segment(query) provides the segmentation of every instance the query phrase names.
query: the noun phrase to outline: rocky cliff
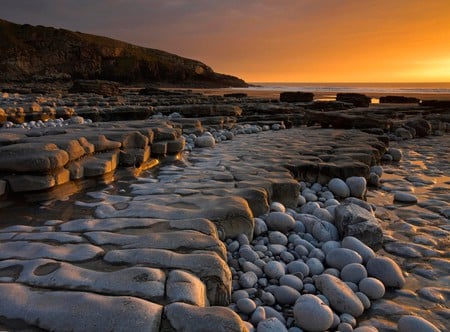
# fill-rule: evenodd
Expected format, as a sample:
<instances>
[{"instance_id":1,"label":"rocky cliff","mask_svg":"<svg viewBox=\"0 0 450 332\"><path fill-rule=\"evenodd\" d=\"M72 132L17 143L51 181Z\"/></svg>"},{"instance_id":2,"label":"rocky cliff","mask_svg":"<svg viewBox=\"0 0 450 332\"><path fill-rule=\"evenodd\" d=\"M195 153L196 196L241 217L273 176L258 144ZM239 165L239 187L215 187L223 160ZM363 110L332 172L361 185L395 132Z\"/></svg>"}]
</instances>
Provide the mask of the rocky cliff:
<instances>
[{"instance_id":1,"label":"rocky cliff","mask_svg":"<svg viewBox=\"0 0 450 332\"><path fill-rule=\"evenodd\" d=\"M181 86L216 87L243 87L248 85L242 80L233 76L216 73L208 66L198 61L185 58L159 50L141 47L104 37L48 27L16 24L0 19L0 82L11 82L48 81L79 79L98 79L111 80L126 83L134 83L141 82L159 84L169 84Z\"/></svg>"}]
</instances>

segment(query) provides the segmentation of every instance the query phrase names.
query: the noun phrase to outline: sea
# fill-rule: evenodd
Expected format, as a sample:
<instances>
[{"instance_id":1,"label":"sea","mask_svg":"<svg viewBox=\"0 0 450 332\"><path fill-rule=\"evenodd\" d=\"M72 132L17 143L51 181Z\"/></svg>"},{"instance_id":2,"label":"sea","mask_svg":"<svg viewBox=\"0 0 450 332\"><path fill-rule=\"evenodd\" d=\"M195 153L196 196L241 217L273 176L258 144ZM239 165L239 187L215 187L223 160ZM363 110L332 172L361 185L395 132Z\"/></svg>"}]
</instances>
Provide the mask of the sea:
<instances>
[{"instance_id":1,"label":"sea","mask_svg":"<svg viewBox=\"0 0 450 332\"><path fill-rule=\"evenodd\" d=\"M334 99L337 93L353 93L372 94L376 96L387 95L394 95L407 96L416 95L428 99L450 99L450 82L428 83L296 83L274 82L259 82L250 84L253 85L245 90L258 92L271 91L292 91L313 92L321 95L320 99Z\"/></svg>"}]
</instances>

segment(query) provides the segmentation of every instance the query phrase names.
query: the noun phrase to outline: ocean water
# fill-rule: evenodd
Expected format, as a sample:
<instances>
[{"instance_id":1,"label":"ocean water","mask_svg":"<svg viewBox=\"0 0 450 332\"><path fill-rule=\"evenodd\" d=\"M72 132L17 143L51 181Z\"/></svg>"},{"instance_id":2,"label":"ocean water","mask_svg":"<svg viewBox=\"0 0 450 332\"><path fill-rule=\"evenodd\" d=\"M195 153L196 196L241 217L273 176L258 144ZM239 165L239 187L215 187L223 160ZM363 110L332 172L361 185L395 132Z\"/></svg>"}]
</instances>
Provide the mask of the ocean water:
<instances>
[{"instance_id":1,"label":"ocean water","mask_svg":"<svg viewBox=\"0 0 450 332\"><path fill-rule=\"evenodd\" d=\"M247 89L265 91L298 91L324 93L360 93L391 94L397 94L401 95L408 94L417 94L450 95L450 82L446 83L292 83L272 82L270 83L251 83L255 85Z\"/></svg>"}]
</instances>

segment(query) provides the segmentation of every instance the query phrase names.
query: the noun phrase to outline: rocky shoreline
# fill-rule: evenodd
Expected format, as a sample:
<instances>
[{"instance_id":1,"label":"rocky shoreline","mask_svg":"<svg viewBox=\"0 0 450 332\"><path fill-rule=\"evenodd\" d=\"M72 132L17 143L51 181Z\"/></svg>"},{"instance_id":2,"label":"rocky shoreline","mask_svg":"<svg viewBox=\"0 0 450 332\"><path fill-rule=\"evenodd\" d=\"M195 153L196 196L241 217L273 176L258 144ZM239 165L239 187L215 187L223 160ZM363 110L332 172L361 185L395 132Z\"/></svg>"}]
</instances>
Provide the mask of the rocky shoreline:
<instances>
[{"instance_id":1,"label":"rocky shoreline","mask_svg":"<svg viewBox=\"0 0 450 332\"><path fill-rule=\"evenodd\" d=\"M36 221L30 216L13 215L14 207L6 202L0 212L4 226L0 231L1 325L3 329L197 331L201 330L234 331L330 330L352 331L404 331L422 324L422 331L445 330L449 295L443 286L448 281L443 275L448 257L444 249L448 241L448 200L444 195L439 202L430 198L428 203L401 183L386 181L377 165L384 161L388 163L383 171L395 170L402 156L409 152L407 143L418 130L405 124L424 110L407 111L405 107L396 107L405 116L393 122L387 134L379 127L365 132L355 129L288 127L305 123L306 105L236 97L208 97L178 92L157 97L129 94L121 106L151 107L152 114L149 120L104 123L85 121L102 106L72 105L79 125L63 119L53 127L28 124L0 130L4 150L31 141L52 144L48 151L70 156L67 149L67 137L78 142L82 136L97 149L104 142L119 157L115 164L130 169L137 169L147 160L137 159L148 149L148 158L183 153L184 159L159 166L155 176L146 174L122 183L119 191L116 184L78 197L76 201L54 200L40 206L61 217ZM426 214L404 218L395 225L386 225L388 213L404 212L402 206L412 196L426 209L434 210L435 232L427 237L419 229L427 227ZM416 296L411 290L408 271L432 275ZM430 139L445 141L448 124L440 117L434 123L427 120L429 133L445 135ZM99 149L70 160L45 170L48 174L84 159L99 158L103 151ZM410 221L418 232L415 246L397 241L396 234L403 234ZM25 159L17 158L17 167L24 167L22 177L37 173L25 167L39 156L28 151ZM423 299L439 306L442 312L436 315L422 314ZM379 192L389 192L397 197L395 205L380 205ZM393 274L377 272L377 260L388 262ZM73 100L99 103L102 97L78 95ZM365 216L353 222L343 222L342 212ZM158 143L174 149L156 155ZM421 257L433 257L435 263L428 269ZM72 205L69 216L60 211L61 204ZM124 163L127 159L128 151L133 151L133 163ZM310 325L309 315L317 315L317 324ZM401 306L405 296L413 305ZM80 115L82 107L95 110ZM366 192L366 181L376 186ZM388 148L394 138L399 146ZM393 293L400 297L400 303L391 298ZM406 266L400 257L412 259ZM392 287L402 288L406 284L406 290L392 291ZM16 141L5 141L7 136L16 137ZM50 101L70 100L67 96ZM11 177L11 170L1 169ZM49 134L60 129L65 133Z\"/></svg>"}]
</instances>

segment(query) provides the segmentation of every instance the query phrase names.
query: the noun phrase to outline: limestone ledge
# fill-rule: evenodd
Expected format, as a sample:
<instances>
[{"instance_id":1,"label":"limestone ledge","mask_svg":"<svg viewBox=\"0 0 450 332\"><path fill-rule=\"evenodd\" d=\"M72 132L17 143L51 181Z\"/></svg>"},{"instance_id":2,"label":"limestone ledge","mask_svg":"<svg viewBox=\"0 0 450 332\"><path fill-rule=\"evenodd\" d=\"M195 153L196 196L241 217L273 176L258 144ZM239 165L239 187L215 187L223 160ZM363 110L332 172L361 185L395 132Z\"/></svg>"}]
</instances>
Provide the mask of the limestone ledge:
<instances>
[{"instance_id":1,"label":"limestone ledge","mask_svg":"<svg viewBox=\"0 0 450 332\"><path fill-rule=\"evenodd\" d=\"M17 193L46 190L73 181L91 178L98 178L115 171L119 167L137 169L145 169L155 166L161 157L178 154L184 149L185 141L181 134L181 129L169 121L159 120L145 120L141 121L112 122L77 125L64 128L37 128L30 130L15 128L0 132L0 195L8 192Z\"/></svg>"}]
</instances>

